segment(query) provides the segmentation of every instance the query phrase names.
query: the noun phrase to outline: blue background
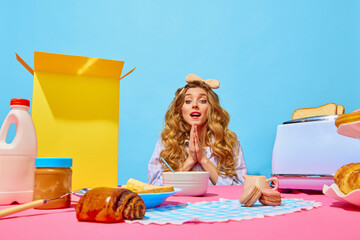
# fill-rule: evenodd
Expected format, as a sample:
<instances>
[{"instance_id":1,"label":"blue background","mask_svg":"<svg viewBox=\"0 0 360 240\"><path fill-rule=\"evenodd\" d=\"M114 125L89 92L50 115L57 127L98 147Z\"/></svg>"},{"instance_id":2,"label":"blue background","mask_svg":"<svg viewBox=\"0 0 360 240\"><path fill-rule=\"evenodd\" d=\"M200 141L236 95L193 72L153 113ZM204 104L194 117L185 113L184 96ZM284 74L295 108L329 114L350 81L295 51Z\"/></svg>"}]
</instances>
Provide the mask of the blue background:
<instances>
[{"instance_id":1,"label":"blue background","mask_svg":"<svg viewBox=\"0 0 360 240\"><path fill-rule=\"evenodd\" d=\"M140 0L126 1L44 1L0 1L0 68L1 72L0 99L0 118L2 122L9 110L9 99L16 97L31 99L33 78L15 59L15 51L32 67L34 51L38 51L121 60L125 61L124 73L137 66L135 71L120 82L119 178L119 184L123 183L130 177L147 181L147 166L162 128L164 114L177 88L184 86L186 74L194 73L204 78L214 78L220 80L222 86L217 90L223 107L231 114L230 128L238 135L243 148L245 160L250 174L260 174L270 176L272 150L278 125L291 118L293 111L298 108L315 107L331 102L344 105L347 113L360 107L359 100L360 1L311 0L277 1L255 0L229 0L215 1L211 0L153 1Z\"/></svg>"}]
</instances>

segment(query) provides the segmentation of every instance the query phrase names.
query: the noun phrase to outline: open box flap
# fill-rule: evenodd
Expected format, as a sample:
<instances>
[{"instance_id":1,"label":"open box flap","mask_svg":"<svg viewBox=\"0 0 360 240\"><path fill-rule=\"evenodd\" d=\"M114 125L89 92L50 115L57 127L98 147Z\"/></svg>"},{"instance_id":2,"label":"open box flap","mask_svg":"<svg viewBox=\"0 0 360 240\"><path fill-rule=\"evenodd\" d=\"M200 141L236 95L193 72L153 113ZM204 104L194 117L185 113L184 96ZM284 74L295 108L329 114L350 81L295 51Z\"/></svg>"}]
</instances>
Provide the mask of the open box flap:
<instances>
[{"instance_id":1,"label":"open box flap","mask_svg":"<svg viewBox=\"0 0 360 240\"><path fill-rule=\"evenodd\" d=\"M121 74L124 65L124 61L111 60L98 58L87 57L70 55L58 54L35 51L34 55L35 63L34 70L16 53L17 60L34 76L34 71L43 72L47 72L80 75L87 76L106 77L111 78L122 79L131 73L136 69L134 68L120 78Z\"/></svg>"},{"instance_id":2,"label":"open box flap","mask_svg":"<svg viewBox=\"0 0 360 240\"><path fill-rule=\"evenodd\" d=\"M21 57L16 53L15 52L17 60L33 75L34 75L34 71Z\"/></svg>"}]
</instances>

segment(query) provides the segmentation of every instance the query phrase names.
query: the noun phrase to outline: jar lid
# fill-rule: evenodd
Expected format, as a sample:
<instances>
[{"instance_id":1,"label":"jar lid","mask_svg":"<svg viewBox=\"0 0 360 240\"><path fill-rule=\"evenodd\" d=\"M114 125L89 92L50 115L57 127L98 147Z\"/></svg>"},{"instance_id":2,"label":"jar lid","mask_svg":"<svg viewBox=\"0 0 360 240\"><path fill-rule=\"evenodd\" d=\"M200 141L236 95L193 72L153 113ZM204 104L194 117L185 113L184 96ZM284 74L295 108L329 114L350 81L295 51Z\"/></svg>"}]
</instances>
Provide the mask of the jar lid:
<instances>
[{"instance_id":1,"label":"jar lid","mask_svg":"<svg viewBox=\"0 0 360 240\"><path fill-rule=\"evenodd\" d=\"M10 106L15 105L21 105L25 106L30 107L30 101L26 99L14 98L12 100L11 98L10 105Z\"/></svg>"},{"instance_id":2,"label":"jar lid","mask_svg":"<svg viewBox=\"0 0 360 240\"><path fill-rule=\"evenodd\" d=\"M57 158L53 157L51 158L36 158L35 161L35 167L72 167L72 158Z\"/></svg>"}]
</instances>

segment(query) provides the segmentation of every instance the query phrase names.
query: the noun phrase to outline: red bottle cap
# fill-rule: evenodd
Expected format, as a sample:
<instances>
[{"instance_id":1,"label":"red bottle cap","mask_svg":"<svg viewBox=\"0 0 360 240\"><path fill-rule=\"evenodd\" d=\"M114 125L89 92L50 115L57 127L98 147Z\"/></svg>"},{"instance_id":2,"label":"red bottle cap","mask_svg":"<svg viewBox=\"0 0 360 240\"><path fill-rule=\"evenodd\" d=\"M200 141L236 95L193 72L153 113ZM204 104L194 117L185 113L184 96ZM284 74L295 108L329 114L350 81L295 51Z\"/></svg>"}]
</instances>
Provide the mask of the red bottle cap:
<instances>
[{"instance_id":1,"label":"red bottle cap","mask_svg":"<svg viewBox=\"0 0 360 240\"><path fill-rule=\"evenodd\" d=\"M10 106L13 105L22 105L30 107L30 101L26 99L13 98L15 99L11 99Z\"/></svg>"}]
</instances>

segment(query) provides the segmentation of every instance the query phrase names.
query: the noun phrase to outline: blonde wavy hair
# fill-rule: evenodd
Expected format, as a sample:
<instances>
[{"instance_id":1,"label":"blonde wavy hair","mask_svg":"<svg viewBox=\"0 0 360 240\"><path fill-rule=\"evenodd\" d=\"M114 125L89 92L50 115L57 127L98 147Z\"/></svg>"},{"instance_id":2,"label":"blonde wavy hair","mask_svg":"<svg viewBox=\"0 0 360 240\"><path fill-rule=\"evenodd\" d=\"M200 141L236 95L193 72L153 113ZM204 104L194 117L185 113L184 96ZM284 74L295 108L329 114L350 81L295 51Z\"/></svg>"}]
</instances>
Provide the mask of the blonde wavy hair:
<instances>
[{"instance_id":1,"label":"blonde wavy hair","mask_svg":"<svg viewBox=\"0 0 360 240\"><path fill-rule=\"evenodd\" d=\"M207 146L210 146L213 152L218 158L217 170L219 175L224 176L236 176L235 171L235 158L237 154L236 150L237 138L236 134L227 128L230 118L226 110L221 107L218 95L203 81L194 81L189 83L184 87L177 90L174 98L169 106L165 115L164 128L161 133L161 137L164 147L159 156L164 158L175 171L179 169L185 161L189 155L185 147L185 140L190 139L190 134L191 126L184 121L181 109L184 103L185 94L189 88L201 88L206 91L209 104L207 115L207 129L205 141ZM159 160L163 166L163 170L167 171L167 169L162 161Z\"/></svg>"}]
</instances>

